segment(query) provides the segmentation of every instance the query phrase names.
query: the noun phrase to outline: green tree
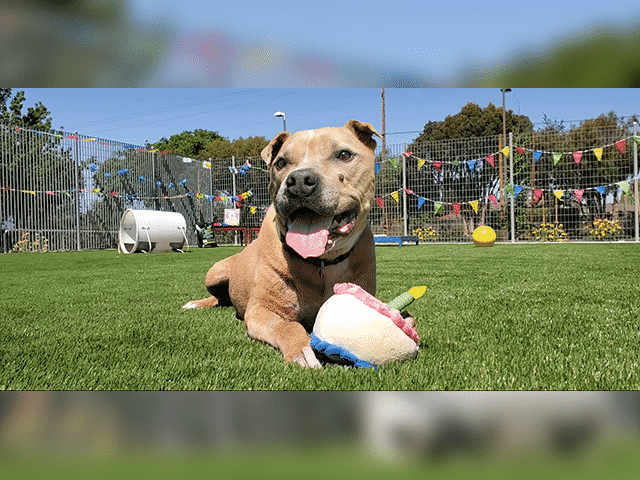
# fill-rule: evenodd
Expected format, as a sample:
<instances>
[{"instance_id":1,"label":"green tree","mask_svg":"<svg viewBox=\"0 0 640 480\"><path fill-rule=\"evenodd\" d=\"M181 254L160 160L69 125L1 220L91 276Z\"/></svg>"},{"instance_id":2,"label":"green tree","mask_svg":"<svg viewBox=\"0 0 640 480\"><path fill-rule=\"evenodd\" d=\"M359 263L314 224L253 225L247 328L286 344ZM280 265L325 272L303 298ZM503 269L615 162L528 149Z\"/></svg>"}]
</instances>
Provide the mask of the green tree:
<instances>
[{"instance_id":1,"label":"green tree","mask_svg":"<svg viewBox=\"0 0 640 480\"><path fill-rule=\"evenodd\" d=\"M22 111L25 99L24 91L18 91L11 100L12 88L0 88L0 123L9 126L29 128L50 131L52 121L49 110L40 102L36 103L34 107L28 107L26 115ZM9 105L7 105L10 99Z\"/></svg>"},{"instance_id":2,"label":"green tree","mask_svg":"<svg viewBox=\"0 0 640 480\"><path fill-rule=\"evenodd\" d=\"M221 140L227 140L216 132L202 129L197 129L194 131L184 131L180 134L172 135L169 139L163 138L153 144L147 145L147 149L157 149L161 151L169 151L177 155L196 159L205 158L209 158L204 152L207 146L212 143Z\"/></svg>"},{"instance_id":3,"label":"green tree","mask_svg":"<svg viewBox=\"0 0 640 480\"><path fill-rule=\"evenodd\" d=\"M23 91L18 91L13 97L11 88L1 88L0 93L0 137L2 146L0 168L0 185L3 189L0 196L0 210L1 250L7 251L16 240L5 235L6 230L17 232L23 230L40 231L44 229L57 230L69 217L69 207L73 207L70 197L58 195L37 196L24 192L35 191L58 191L76 188L74 175L75 169L69 152L61 148L61 132L52 132L51 127L52 118L49 110L40 102L24 111L25 96ZM47 225L42 224L45 217Z\"/></svg>"},{"instance_id":4,"label":"green tree","mask_svg":"<svg viewBox=\"0 0 640 480\"><path fill-rule=\"evenodd\" d=\"M470 102L463 107L459 113L447 116L444 121L430 121L424 126L423 133L415 139L410 147L414 144L430 141L460 138L479 137L502 134L503 130L502 107L498 108L490 102L485 109L474 103ZM515 134L532 131L533 126L529 118L523 115L514 114L512 110L506 110L506 132L511 132Z\"/></svg>"}]
</instances>

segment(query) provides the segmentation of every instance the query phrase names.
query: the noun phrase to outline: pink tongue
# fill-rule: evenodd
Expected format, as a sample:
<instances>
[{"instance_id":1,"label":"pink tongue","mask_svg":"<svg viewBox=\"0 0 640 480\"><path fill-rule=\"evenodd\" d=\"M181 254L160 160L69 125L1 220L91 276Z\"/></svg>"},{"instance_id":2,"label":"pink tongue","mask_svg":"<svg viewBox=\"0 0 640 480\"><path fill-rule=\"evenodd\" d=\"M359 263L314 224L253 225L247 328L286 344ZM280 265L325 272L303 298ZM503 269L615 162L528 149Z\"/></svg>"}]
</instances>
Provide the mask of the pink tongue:
<instances>
[{"instance_id":1,"label":"pink tongue","mask_svg":"<svg viewBox=\"0 0 640 480\"><path fill-rule=\"evenodd\" d=\"M286 235L286 243L304 258L311 257L317 257L323 254L329 237L329 233L328 229L331 223L331 219L328 219L315 222L309 222L305 219L296 219L290 226L288 233Z\"/></svg>"}]
</instances>

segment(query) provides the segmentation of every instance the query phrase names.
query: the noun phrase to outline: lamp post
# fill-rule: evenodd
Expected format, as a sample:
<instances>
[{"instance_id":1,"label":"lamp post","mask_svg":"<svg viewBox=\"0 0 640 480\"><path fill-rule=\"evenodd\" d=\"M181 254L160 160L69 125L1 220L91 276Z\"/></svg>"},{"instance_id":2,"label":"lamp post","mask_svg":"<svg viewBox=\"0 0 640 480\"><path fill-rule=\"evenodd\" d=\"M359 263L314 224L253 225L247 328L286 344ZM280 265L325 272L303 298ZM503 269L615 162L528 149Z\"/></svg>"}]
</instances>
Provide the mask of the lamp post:
<instances>
[{"instance_id":1,"label":"lamp post","mask_svg":"<svg viewBox=\"0 0 640 480\"><path fill-rule=\"evenodd\" d=\"M279 111L274 113L274 116L283 118L283 131L286 131L286 122L285 113Z\"/></svg>"},{"instance_id":2,"label":"lamp post","mask_svg":"<svg viewBox=\"0 0 640 480\"><path fill-rule=\"evenodd\" d=\"M501 228L503 240L507 239L506 238L506 233L504 227L504 196L503 173L503 161L504 157L504 154L500 156L499 170L500 202ZM509 88L501 88L502 96L502 105L503 127L503 132L502 145L501 149L507 144L506 133L506 121L505 98L505 93L512 90Z\"/></svg>"}]
</instances>

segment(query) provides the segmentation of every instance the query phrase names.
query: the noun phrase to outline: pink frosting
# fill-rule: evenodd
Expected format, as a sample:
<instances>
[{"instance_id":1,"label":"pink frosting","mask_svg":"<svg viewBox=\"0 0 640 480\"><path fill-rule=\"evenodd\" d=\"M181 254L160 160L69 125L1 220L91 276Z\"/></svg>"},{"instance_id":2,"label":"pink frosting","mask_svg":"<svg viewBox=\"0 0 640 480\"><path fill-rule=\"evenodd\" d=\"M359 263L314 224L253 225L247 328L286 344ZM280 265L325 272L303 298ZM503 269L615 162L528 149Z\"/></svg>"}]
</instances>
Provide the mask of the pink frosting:
<instances>
[{"instance_id":1,"label":"pink frosting","mask_svg":"<svg viewBox=\"0 0 640 480\"><path fill-rule=\"evenodd\" d=\"M351 283L340 283L334 285L334 294L349 294L354 296L362 303L388 318L416 343L419 343L419 337L416 332L402 317L399 311L390 307L373 296L359 286Z\"/></svg>"}]
</instances>

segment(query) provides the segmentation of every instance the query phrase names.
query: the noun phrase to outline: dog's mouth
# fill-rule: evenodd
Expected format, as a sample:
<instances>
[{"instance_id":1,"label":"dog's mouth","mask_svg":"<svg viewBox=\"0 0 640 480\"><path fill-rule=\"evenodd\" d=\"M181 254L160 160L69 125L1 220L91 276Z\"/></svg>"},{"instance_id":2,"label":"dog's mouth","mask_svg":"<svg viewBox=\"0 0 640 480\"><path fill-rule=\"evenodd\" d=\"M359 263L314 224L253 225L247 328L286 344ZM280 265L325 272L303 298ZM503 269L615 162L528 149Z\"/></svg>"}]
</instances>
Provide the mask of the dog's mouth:
<instances>
[{"instance_id":1,"label":"dog's mouth","mask_svg":"<svg viewBox=\"0 0 640 480\"><path fill-rule=\"evenodd\" d=\"M292 248L303 258L320 256L333 247L338 238L349 236L356 226L358 213L357 208L352 208L332 217L319 214L307 208L303 208L293 213L287 223L287 232L285 238L287 245Z\"/></svg>"}]
</instances>

